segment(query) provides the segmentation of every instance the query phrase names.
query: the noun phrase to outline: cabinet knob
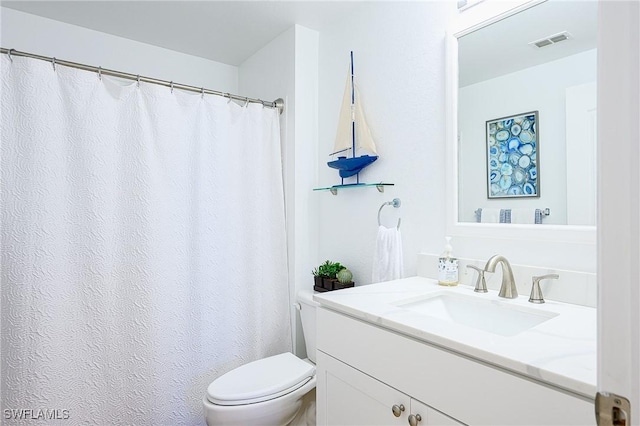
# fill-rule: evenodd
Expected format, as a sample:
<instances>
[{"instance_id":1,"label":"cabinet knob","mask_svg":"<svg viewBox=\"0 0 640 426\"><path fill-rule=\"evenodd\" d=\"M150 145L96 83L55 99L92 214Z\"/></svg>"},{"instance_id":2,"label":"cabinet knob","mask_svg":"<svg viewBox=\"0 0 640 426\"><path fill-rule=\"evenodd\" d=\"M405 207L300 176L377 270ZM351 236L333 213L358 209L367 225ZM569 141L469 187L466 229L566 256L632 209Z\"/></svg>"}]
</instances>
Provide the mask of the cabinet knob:
<instances>
[{"instance_id":1,"label":"cabinet knob","mask_svg":"<svg viewBox=\"0 0 640 426\"><path fill-rule=\"evenodd\" d=\"M405 408L403 404L398 405L396 404L392 406L392 412L395 417L400 417L403 411L404 413L405 409Z\"/></svg>"},{"instance_id":2,"label":"cabinet knob","mask_svg":"<svg viewBox=\"0 0 640 426\"><path fill-rule=\"evenodd\" d=\"M422 419L420 414L416 414L416 415L411 414L410 416L409 414L408 421L410 426L418 426L418 424Z\"/></svg>"}]
</instances>

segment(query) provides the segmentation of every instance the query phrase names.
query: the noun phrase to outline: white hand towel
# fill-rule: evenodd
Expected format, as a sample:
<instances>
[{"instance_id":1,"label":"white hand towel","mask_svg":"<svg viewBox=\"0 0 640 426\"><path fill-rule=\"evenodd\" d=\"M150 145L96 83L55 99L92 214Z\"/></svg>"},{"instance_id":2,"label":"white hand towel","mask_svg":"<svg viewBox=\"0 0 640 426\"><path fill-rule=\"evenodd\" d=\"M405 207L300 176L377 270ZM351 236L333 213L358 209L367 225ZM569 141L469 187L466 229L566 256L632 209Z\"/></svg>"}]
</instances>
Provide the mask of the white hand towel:
<instances>
[{"instance_id":1,"label":"white hand towel","mask_svg":"<svg viewBox=\"0 0 640 426\"><path fill-rule=\"evenodd\" d=\"M532 208L527 209L525 208L520 209L511 209L511 224L535 224L536 222L535 217L536 219L536 209Z\"/></svg>"},{"instance_id":2,"label":"white hand towel","mask_svg":"<svg viewBox=\"0 0 640 426\"><path fill-rule=\"evenodd\" d=\"M372 277L372 283L387 281L398 279L403 277L403 262L402 243L400 230L396 228L387 228L379 225L377 237L374 257Z\"/></svg>"},{"instance_id":3,"label":"white hand towel","mask_svg":"<svg viewBox=\"0 0 640 426\"><path fill-rule=\"evenodd\" d=\"M500 209L491 209L483 208L481 212L481 218L480 222L483 223L499 223L500 221Z\"/></svg>"}]
</instances>

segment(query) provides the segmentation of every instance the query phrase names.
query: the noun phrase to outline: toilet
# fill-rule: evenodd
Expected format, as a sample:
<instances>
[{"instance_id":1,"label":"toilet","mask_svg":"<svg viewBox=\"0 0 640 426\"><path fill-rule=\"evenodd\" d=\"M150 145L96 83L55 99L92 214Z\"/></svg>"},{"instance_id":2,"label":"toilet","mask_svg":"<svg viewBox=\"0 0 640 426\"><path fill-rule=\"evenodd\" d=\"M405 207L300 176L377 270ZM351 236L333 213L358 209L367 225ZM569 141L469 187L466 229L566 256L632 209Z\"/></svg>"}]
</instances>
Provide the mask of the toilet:
<instances>
[{"instance_id":1,"label":"toilet","mask_svg":"<svg viewBox=\"0 0 640 426\"><path fill-rule=\"evenodd\" d=\"M289 352L257 360L241 366L222 375L210 384L203 399L206 422L208 426L245 426L249 425L278 426L290 425L302 407L305 395L314 390L316 385L315 368L315 320L317 303L312 300L313 292L299 292L296 306L300 311L308 358L303 360Z\"/></svg>"}]
</instances>

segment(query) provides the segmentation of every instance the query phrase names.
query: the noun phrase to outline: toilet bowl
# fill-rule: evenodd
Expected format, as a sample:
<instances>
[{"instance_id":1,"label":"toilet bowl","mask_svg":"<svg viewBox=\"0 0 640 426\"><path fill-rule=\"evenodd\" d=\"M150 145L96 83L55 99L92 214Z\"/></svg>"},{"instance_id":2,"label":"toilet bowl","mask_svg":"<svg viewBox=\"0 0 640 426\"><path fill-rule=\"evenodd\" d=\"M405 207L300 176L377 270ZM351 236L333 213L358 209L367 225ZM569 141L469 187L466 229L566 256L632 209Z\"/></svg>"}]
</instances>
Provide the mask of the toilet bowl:
<instances>
[{"instance_id":1,"label":"toilet bowl","mask_svg":"<svg viewBox=\"0 0 640 426\"><path fill-rule=\"evenodd\" d=\"M302 406L304 396L315 388L316 383L315 370L315 310L317 303L312 300L312 292L299 292L297 306L300 312L307 350L309 359L302 360L289 352L257 360L241 366L222 375L210 384L203 399L206 422L208 426L245 426L249 425L278 426L286 426L295 418Z\"/></svg>"}]
</instances>

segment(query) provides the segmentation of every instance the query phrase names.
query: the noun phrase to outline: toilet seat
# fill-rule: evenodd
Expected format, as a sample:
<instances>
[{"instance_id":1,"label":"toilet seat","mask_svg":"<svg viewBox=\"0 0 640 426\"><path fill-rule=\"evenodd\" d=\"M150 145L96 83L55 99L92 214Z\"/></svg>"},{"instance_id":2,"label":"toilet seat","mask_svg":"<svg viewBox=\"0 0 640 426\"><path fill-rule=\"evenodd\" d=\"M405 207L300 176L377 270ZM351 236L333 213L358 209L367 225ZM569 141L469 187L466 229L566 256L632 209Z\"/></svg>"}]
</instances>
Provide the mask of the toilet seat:
<instances>
[{"instance_id":1,"label":"toilet seat","mask_svg":"<svg viewBox=\"0 0 640 426\"><path fill-rule=\"evenodd\" d=\"M230 406L251 404L276 398L291 392L305 385L315 374L315 367L311 364L302 360L291 353L283 353L246 364L226 373L212 382L207 389L207 399L213 404Z\"/></svg>"}]
</instances>

